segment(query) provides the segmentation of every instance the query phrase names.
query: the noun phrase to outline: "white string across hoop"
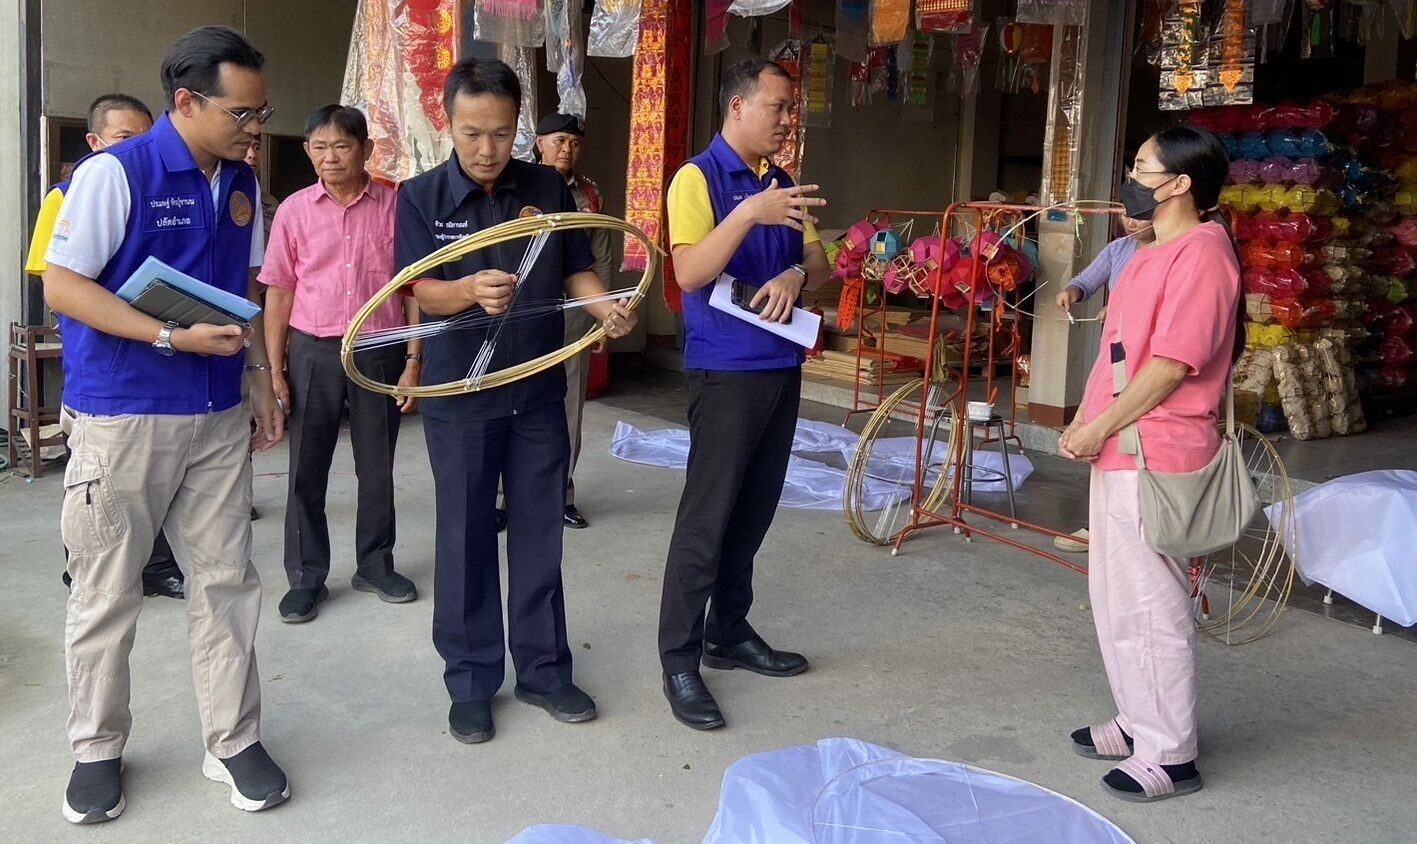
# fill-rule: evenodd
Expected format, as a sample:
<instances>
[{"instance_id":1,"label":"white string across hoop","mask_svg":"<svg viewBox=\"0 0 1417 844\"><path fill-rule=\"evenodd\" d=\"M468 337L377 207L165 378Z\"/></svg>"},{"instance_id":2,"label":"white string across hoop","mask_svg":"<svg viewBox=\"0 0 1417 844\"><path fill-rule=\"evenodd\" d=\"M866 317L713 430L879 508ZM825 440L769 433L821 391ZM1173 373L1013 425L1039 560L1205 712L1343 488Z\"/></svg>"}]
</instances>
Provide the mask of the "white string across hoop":
<instances>
[{"instance_id":1,"label":"white string across hoop","mask_svg":"<svg viewBox=\"0 0 1417 844\"><path fill-rule=\"evenodd\" d=\"M605 215L576 212L566 212L515 219L480 231L445 246L403 270L365 304L350 323L341 343L341 362L351 380L364 389L397 397L429 398L455 396L505 385L562 364L604 339L604 325L598 325L581 338L554 351L494 372L486 371L492 354L485 351L489 342L494 348L499 331L505 324L578 307L624 299L631 310L642 302L659 268L662 252L643 231L628 222ZM648 256L643 274L636 287L572 300L530 303L517 310L510 306L504 314L490 315L476 307L456 316L424 324L362 333L364 322L405 287L425 277L433 269L490 246L529 237L533 240L522 260L522 275L533 266L547 237L554 232L580 229L610 229L642 241ZM374 380L357 368L355 352L436 336L454 331L492 326L493 335L489 337L467 377L457 381L414 387L403 387Z\"/></svg>"}]
</instances>

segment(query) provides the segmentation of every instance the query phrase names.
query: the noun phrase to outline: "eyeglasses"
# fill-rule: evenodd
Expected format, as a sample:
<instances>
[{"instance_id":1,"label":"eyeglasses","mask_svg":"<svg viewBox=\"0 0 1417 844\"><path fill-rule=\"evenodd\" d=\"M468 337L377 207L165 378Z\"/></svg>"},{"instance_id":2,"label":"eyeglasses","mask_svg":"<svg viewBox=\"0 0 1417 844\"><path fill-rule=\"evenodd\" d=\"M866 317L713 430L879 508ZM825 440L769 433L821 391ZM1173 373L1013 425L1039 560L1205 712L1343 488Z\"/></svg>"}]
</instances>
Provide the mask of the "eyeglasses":
<instances>
[{"instance_id":1,"label":"eyeglasses","mask_svg":"<svg viewBox=\"0 0 1417 844\"><path fill-rule=\"evenodd\" d=\"M1124 180L1128 178L1135 180L1138 175L1176 175L1168 171L1144 171L1136 170L1135 167L1129 168L1123 167L1123 174Z\"/></svg>"},{"instance_id":2,"label":"eyeglasses","mask_svg":"<svg viewBox=\"0 0 1417 844\"><path fill-rule=\"evenodd\" d=\"M233 111L217 103L206 95L192 89L191 93L199 97L230 115L236 122L238 128L246 127L253 119L260 125L265 124L273 114L274 108L268 104L256 109L244 109L240 111Z\"/></svg>"}]
</instances>

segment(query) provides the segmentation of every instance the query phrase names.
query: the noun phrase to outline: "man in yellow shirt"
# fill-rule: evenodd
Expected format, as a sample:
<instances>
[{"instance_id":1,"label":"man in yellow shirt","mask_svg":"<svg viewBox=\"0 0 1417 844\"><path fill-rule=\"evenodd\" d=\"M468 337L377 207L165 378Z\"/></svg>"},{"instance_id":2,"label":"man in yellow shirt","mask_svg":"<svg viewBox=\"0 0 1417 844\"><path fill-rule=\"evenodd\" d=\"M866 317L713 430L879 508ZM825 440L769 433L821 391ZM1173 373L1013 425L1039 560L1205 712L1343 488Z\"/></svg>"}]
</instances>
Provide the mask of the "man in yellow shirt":
<instances>
[{"instance_id":1,"label":"man in yellow shirt","mask_svg":"<svg viewBox=\"0 0 1417 844\"><path fill-rule=\"evenodd\" d=\"M126 94L114 93L98 97L89 108L87 142L93 152L102 151L126 139L146 133L153 124L152 112L139 100ZM163 596L182 599L186 596L184 578L164 534L160 530L155 539L152 553L143 571L142 578L144 595ZM25 266L26 272L41 277L47 268L45 258L67 186L65 182L57 185L46 195L37 218ZM67 570L62 577L67 586L71 581Z\"/></svg>"},{"instance_id":2,"label":"man in yellow shirt","mask_svg":"<svg viewBox=\"0 0 1417 844\"><path fill-rule=\"evenodd\" d=\"M140 100L125 94L116 93L102 95L92 103L88 111L86 140L92 152L99 152L128 138L148 132L153 123L151 112ZM25 266L26 272L37 276L42 275L46 268L45 257L67 185L67 181L57 185L46 195L38 215Z\"/></svg>"},{"instance_id":3,"label":"man in yellow shirt","mask_svg":"<svg viewBox=\"0 0 1417 844\"><path fill-rule=\"evenodd\" d=\"M763 328L710 308L710 294L722 274L750 287L747 309L759 312L761 322L789 323L803 288L815 289L827 280L829 269L810 211L826 202L814 196L816 185L795 186L790 176L768 160L782 148L794 100L790 77L779 65L760 59L747 59L728 68L721 78L719 100L725 123L707 150L678 170L668 191L668 226L676 279L682 291L691 442L686 479L666 563L659 628L659 646L666 696L676 719L694 729L712 729L726 722L700 674L700 665L721 669L740 668L778 678L808 670L804 655L772 649L748 622L755 558L773 520L787 468L798 412L804 348Z\"/></svg>"}]
</instances>

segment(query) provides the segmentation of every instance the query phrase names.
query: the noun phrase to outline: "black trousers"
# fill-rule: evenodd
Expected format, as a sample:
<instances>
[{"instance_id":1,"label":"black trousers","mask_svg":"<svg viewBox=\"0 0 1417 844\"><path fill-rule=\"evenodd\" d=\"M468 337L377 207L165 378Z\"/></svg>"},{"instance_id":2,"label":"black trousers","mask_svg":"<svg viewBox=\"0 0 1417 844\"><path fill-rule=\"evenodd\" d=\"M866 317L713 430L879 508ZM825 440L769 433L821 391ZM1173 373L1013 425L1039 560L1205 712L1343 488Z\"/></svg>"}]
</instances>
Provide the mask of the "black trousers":
<instances>
[{"instance_id":1,"label":"black trousers","mask_svg":"<svg viewBox=\"0 0 1417 844\"><path fill-rule=\"evenodd\" d=\"M800 398L801 372L796 369L748 372L689 371L688 378L691 444L686 477L666 564L659 627L659 648L663 669L668 675L698 670L705 638L716 644L735 645L757 635L746 619L752 604L754 559L774 518L790 456Z\"/></svg>"},{"instance_id":2,"label":"black trousers","mask_svg":"<svg viewBox=\"0 0 1417 844\"><path fill-rule=\"evenodd\" d=\"M319 339L299 331L291 331L286 367L292 405L288 423L290 466L286 512L284 562L291 588L316 588L323 585L331 569L329 529L325 509L329 476L345 406L349 406L351 439L358 482L356 526L356 562L359 575L377 579L392 572L395 525L393 462L401 415L392 397L360 389L349 380L340 363L340 338ZM384 383L395 383L404 368L404 345L358 353L359 370Z\"/></svg>"},{"instance_id":3,"label":"black trousers","mask_svg":"<svg viewBox=\"0 0 1417 844\"><path fill-rule=\"evenodd\" d=\"M572 658L567 639L561 570L564 494L570 452L563 404L554 403L499 419L449 422L423 417L435 485L436 535L433 641L445 664L444 681L453 702L490 699L502 685L509 646L519 686L536 694L549 694L572 682ZM507 637L504 641L495 509L500 478L508 512L507 543Z\"/></svg>"}]
</instances>

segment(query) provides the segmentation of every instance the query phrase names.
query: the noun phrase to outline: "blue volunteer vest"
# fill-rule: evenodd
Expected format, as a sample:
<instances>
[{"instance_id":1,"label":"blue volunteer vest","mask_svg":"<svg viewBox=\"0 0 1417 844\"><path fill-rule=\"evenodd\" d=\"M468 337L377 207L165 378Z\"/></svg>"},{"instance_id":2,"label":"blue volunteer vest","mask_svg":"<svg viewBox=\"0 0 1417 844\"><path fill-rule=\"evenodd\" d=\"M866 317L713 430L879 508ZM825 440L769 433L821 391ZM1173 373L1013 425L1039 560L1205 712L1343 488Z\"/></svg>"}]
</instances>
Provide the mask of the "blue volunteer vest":
<instances>
[{"instance_id":1,"label":"blue volunteer vest","mask_svg":"<svg viewBox=\"0 0 1417 844\"><path fill-rule=\"evenodd\" d=\"M150 255L177 269L227 292L247 296L253 224L260 225L260 209L254 206L257 187L251 168L243 162L222 161L219 194L214 206L211 185L164 113L149 131L105 150L121 162L130 187L131 205L122 244L95 281L115 292ZM244 352L230 357L208 357L179 352L167 358L147 343L119 338L96 330L76 320L61 316L59 320L64 343L64 403L79 412L100 415L135 414L197 414L227 410L240 404Z\"/></svg>"},{"instance_id":2,"label":"blue volunteer vest","mask_svg":"<svg viewBox=\"0 0 1417 844\"><path fill-rule=\"evenodd\" d=\"M803 347L709 307L713 284L682 297L685 328L685 369L740 371L782 369L800 366L806 357ZM718 134L706 151L690 160L705 176L716 226L745 199L764 190L775 178L780 188L795 184L786 172L771 164L760 178ZM786 226L756 226L752 228L728 263L724 271L738 280L757 286L767 282L803 259L803 233Z\"/></svg>"}]
</instances>

